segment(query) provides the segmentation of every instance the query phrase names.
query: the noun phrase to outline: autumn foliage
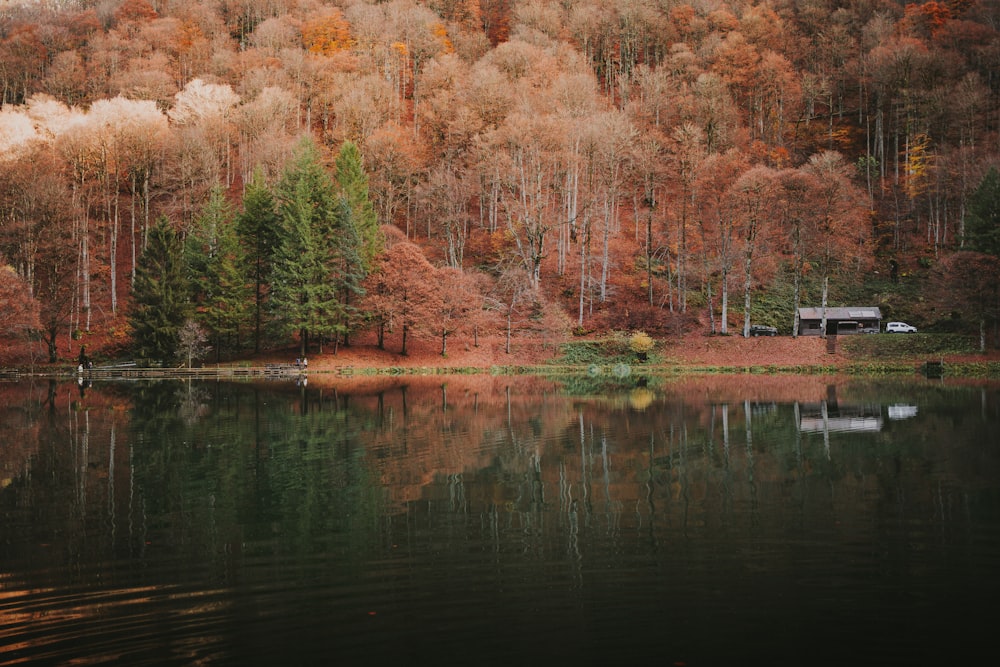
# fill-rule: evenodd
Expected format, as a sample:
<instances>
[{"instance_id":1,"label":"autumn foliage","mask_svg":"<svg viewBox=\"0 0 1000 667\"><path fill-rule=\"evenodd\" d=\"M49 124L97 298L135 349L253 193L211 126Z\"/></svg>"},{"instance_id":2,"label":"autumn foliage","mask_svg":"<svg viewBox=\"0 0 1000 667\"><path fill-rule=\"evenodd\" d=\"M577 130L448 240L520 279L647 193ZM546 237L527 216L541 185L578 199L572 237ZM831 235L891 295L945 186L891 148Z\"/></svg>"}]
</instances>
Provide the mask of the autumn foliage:
<instances>
[{"instance_id":1,"label":"autumn foliage","mask_svg":"<svg viewBox=\"0 0 1000 667\"><path fill-rule=\"evenodd\" d=\"M30 286L8 266L0 266L0 310L3 314L2 327L0 331L0 337L25 336L33 330L40 328L39 307L37 302L33 297L30 291Z\"/></svg>"},{"instance_id":2,"label":"autumn foliage","mask_svg":"<svg viewBox=\"0 0 1000 667\"><path fill-rule=\"evenodd\" d=\"M302 30L302 40L307 50L311 53L320 54L329 56L339 51L344 51L350 49L354 42L349 25L340 11L334 8L326 15L307 21Z\"/></svg>"},{"instance_id":3,"label":"autumn foliage","mask_svg":"<svg viewBox=\"0 0 1000 667\"><path fill-rule=\"evenodd\" d=\"M182 241L195 238L223 281L192 274L191 304L219 359L273 348L348 343L354 334L377 331L378 344L405 350L414 336L435 339L444 355L452 338L492 333L507 339L642 329L653 336L744 333L757 321L791 334L797 306L877 304L889 318L913 320L924 331L965 329L998 334L995 314L955 318L932 306L931 292L949 275L963 274L952 255L972 250L992 256L997 224L980 189L1000 160L996 4L966 0L914 3L689 3L474 0L307 3L116 1L99 5L71 0L59 3L6 3L0 20L0 252L39 306L31 328L53 360L73 358L83 341L108 355L127 355L137 276L156 221L164 218ZM322 261L340 266L306 267L305 253L277 253L293 194L280 186L304 137L315 143L317 163L334 179L327 216L359 236L359 264L336 238ZM350 276L346 285L327 289L313 336L286 322L289 274ZM205 229L206 211L220 195L229 207L219 229ZM299 292L304 311L316 294ZM208 288L225 282L225 299Z\"/></svg>"}]
</instances>

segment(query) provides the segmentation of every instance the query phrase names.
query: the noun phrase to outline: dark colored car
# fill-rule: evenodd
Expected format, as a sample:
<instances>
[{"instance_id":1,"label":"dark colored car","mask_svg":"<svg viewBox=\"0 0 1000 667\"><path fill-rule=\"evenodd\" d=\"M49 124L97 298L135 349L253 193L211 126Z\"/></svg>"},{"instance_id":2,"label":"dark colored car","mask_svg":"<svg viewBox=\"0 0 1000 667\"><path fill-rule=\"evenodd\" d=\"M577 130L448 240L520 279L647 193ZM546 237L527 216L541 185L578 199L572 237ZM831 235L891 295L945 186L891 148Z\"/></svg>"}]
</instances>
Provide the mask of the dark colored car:
<instances>
[{"instance_id":1,"label":"dark colored car","mask_svg":"<svg viewBox=\"0 0 1000 667\"><path fill-rule=\"evenodd\" d=\"M751 325L749 332L750 336L776 336L778 332L775 327L763 325Z\"/></svg>"}]
</instances>

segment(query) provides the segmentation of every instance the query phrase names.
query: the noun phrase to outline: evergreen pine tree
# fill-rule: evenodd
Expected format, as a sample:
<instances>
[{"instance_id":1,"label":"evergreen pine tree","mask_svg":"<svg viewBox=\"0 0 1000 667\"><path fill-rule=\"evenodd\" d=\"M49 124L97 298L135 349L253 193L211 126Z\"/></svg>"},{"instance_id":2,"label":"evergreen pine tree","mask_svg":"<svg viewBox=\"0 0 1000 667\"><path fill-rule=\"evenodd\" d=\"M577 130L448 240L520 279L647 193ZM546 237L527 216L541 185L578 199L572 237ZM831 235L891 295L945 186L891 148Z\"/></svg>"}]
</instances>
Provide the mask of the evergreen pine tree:
<instances>
[{"instance_id":1,"label":"evergreen pine tree","mask_svg":"<svg viewBox=\"0 0 1000 667\"><path fill-rule=\"evenodd\" d=\"M240 331L247 318L250 294L247 279L244 275L232 209L221 186L214 186L210 193L209 199L185 240L185 256L197 320L212 336L217 355L226 347L233 349L238 347Z\"/></svg>"},{"instance_id":2,"label":"evergreen pine tree","mask_svg":"<svg viewBox=\"0 0 1000 667\"><path fill-rule=\"evenodd\" d=\"M322 166L318 149L310 140L300 144L298 154L284 174L278 188L280 223L280 238L274 259L270 305L273 317L285 334L299 333L301 355L305 355L311 336L325 337L336 334L338 296L336 286L329 278L334 255L336 223L333 183Z\"/></svg>"},{"instance_id":3,"label":"evergreen pine tree","mask_svg":"<svg viewBox=\"0 0 1000 667\"><path fill-rule=\"evenodd\" d=\"M995 167L991 167L969 200L965 223L965 248L995 256L1000 256L1000 173Z\"/></svg>"},{"instance_id":4,"label":"evergreen pine tree","mask_svg":"<svg viewBox=\"0 0 1000 667\"><path fill-rule=\"evenodd\" d=\"M259 352L268 289L270 285L272 267L275 250L279 241L279 219L275 198L265 180L261 170L257 167L243 197L243 210L237 217L237 232L244 259L246 274L250 279L254 293L253 307L254 337L254 351Z\"/></svg>"},{"instance_id":5,"label":"evergreen pine tree","mask_svg":"<svg viewBox=\"0 0 1000 667\"><path fill-rule=\"evenodd\" d=\"M358 234L358 229L353 220L353 211L345 199L340 199L339 206L337 243L335 247L334 262L331 278L335 281L340 300L338 308L338 321L336 325L336 332L343 341L345 345L349 344L349 335L362 324L363 314L358 307L365 292L362 284L367 274L362 257L362 240Z\"/></svg>"},{"instance_id":6,"label":"evergreen pine tree","mask_svg":"<svg viewBox=\"0 0 1000 667\"><path fill-rule=\"evenodd\" d=\"M357 231L357 235L361 242L361 256L363 269L366 275L373 267L375 258L382 250L384 244L379 227L376 213L369 197L368 177L364 170L362 157L358 148L353 142L347 141L342 146L336 160L336 177L341 196L345 199L351 210L350 219Z\"/></svg>"},{"instance_id":7,"label":"evergreen pine tree","mask_svg":"<svg viewBox=\"0 0 1000 667\"><path fill-rule=\"evenodd\" d=\"M179 331L191 312L188 282L185 273L182 242L167 219L161 217L150 231L148 242L137 268L133 289L133 307L129 318L135 352L138 358L144 361L157 361L169 364L177 358L179 346Z\"/></svg>"},{"instance_id":8,"label":"evergreen pine tree","mask_svg":"<svg viewBox=\"0 0 1000 667\"><path fill-rule=\"evenodd\" d=\"M346 196L336 197L334 183L321 163L319 151L311 141L305 141L277 187L281 234L273 260L270 303L272 316L286 335L298 333L301 354L305 354L311 338L319 343L321 352L324 340L347 341L349 333L358 326L361 318L358 307L363 289L361 285L366 273L363 257L364 243L359 234L360 226L355 224L355 210Z\"/></svg>"}]
</instances>

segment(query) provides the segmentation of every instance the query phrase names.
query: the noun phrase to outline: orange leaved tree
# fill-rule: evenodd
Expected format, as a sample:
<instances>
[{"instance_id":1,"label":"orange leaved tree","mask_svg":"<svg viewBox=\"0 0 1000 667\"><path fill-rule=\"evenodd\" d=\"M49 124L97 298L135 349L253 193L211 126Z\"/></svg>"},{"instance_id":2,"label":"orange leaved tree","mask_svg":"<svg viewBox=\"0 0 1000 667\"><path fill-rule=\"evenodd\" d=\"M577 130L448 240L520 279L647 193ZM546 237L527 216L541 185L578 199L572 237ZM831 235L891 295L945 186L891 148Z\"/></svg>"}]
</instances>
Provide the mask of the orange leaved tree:
<instances>
[{"instance_id":1,"label":"orange leaved tree","mask_svg":"<svg viewBox=\"0 0 1000 667\"><path fill-rule=\"evenodd\" d=\"M437 296L428 302L428 330L441 339L441 356L447 356L447 337L454 333L470 330L476 321L475 311L479 310L482 300L475 287L472 277L453 267L442 267L436 271Z\"/></svg>"},{"instance_id":2,"label":"orange leaved tree","mask_svg":"<svg viewBox=\"0 0 1000 667\"><path fill-rule=\"evenodd\" d=\"M418 246L407 241L394 244L381 255L374 272L369 275L365 282L366 295L363 310L368 312L377 329L378 347L383 350L385 332L393 332L396 326L400 326L402 338L400 354L407 355L407 342L410 335L427 328L440 298L440 292L435 283L435 269L427 260Z\"/></svg>"},{"instance_id":3,"label":"orange leaved tree","mask_svg":"<svg viewBox=\"0 0 1000 667\"><path fill-rule=\"evenodd\" d=\"M15 273L13 268L4 264L0 257L0 312L4 313L0 326L0 337L12 336L18 338L27 338L29 334L41 329L38 302L33 298L29 284Z\"/></svg>"}]
</instances>

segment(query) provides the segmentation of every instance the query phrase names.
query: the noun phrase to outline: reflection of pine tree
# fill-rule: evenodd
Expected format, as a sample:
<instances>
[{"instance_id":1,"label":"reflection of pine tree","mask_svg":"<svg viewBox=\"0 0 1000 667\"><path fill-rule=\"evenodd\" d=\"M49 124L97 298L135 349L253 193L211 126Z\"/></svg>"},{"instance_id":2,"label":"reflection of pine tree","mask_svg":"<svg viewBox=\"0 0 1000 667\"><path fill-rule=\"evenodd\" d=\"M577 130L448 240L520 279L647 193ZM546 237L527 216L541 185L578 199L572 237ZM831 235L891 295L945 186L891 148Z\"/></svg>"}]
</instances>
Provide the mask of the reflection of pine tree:
<instances>
[{"instance_id":1,"label":"reflection of pine tree","mask_svg":"<svg viewBox=\"0 0 1000 667\"><path fill-rule=\"evenodd\" d=\"M183 244L166 218L161 218L151 230L147 247L142 254L137 270L133 293L133 305L130 320L135 351L139 359L159 361L167 363L176 360L180 328L190 313L189 290L184 271Z\"/></svg>"}]
</instances>

